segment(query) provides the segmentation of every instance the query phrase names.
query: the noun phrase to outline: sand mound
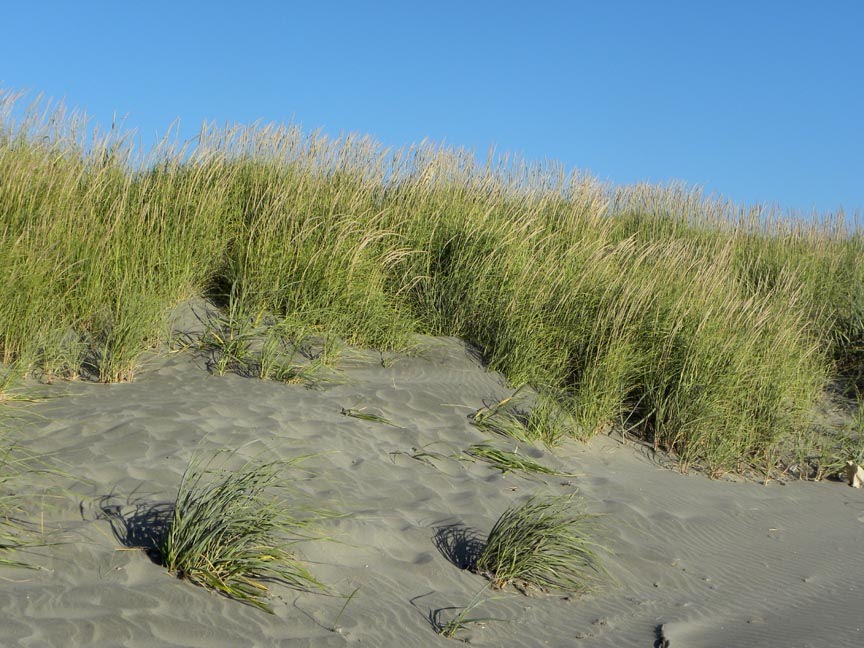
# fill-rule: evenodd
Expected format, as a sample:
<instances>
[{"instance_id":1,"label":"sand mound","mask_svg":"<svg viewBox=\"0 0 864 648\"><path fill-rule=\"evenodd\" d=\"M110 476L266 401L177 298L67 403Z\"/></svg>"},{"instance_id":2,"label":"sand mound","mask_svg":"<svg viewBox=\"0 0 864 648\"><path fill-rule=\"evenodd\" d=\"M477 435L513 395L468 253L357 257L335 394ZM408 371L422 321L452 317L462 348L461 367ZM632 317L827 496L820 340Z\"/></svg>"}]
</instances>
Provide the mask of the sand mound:
<instances>
[{"instance_id":1,"label":"sand mound","mask_svg":"<svg viewBox=\"0 0 864 648\"><path fill-rule=\"evenodd\" d=\"M33 452L48 456L68 477L52 476L49 494L31 505L43 517L47 540L58 543L21 555L44 568L43 572L4 568L0 589L4 644L28 646L335 646L357 644L395 647L445 645L428 620L445 608L466 605L486 580L459 567L507 507L539 492L580 493L585 509L605 515L609 585L580 599L559 595L527 597L515 591L491 592L476 614L503 620L470 626L457 636L485 646L750 646L859 646L864 644L861 585L864 581L864 492L838 483L757 484L714 481L661 468L639 449L604 437L585 445L567 443L553 455L534 453L547 465L580 475L574 478L503 474L487 465L448 458L412 458L418 449L449 455L490 438L469 423L471 411L511 393L498 375L486 372L461 341L429 338L419 357L395 357L384 363L378 353L355 354L340 364L349 382L319 390L235 376L214 377L190 352L148 359L134 384L65 383L44 388L53 398L30 407L15 436ZM127 515L171 500L190 457L236 447L247 456L308 456L296 498L346 515L324 523L334 542L304 542L297 549L315 575L330 587L327 594L303 593L275 585L274 615L226 599L172 577L142 551L122 546L104 512ZM393 425L343 415L346 408L385 417ZM30 476L30 491L49 478Z\"/></svg>"}]
</instances>

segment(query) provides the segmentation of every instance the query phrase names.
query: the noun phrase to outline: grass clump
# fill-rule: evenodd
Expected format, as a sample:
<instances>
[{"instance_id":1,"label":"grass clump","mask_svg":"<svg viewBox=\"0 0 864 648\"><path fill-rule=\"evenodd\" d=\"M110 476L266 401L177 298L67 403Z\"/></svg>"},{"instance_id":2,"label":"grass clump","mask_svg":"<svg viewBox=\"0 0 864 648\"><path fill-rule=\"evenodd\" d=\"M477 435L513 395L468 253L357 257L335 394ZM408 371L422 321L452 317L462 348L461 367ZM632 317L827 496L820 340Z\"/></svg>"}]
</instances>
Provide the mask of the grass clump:
<instances>
[{"instance_id":1,"label":"grass clump","mask_svg":"<svg viewBox=\"0 0 864 648\"><path fill-rule=\"evenodd\" d=\"M516 389L512 395L490 405L481 408L472 414L471 423L480 429L524 443L529 444L540 441L548 447L555 445L566 436L576 435L576 424L571 414L564 409L557 400L543 393L536 394L533 404L529 407L524 404L521 397L528 386L524 384Z\"/></svg>"},{"instance_id":2,"label":"grass clump","mask_svg":"<svg viewBox=\"0 0 864 648\"><path fill-rule=\"evenodd\" d=\"M580 593L588 591L603 572L597 553L599 546L592 537L597 531L596 516L574 511L572 496L533 497L521 505L512 507L503 513L493 527L475 565L476 570L487 575L496 587L503 587L511 583L524 587L529 586Z\"/></svg>"},{"instance_id":3,"label":"grass clump","mask_svg":"<svg viewBox=\"0 0 864 648\"><path fill-rule=\"evenodd\" d=\"M220 376L229 371L243 375L249 372L250 365L253 361L251 348L253 340L262 333L261 316L252 317L241 311L239 301L229 297L227 312L208 314L204 332L198 344L201 349L210 352L209 368Z\"/></svg>"},{"instance_id":4,"label":"grass clump","mask_svg":"<svg viewBox=\"0 0 864 648\"><path fill-rule=\"evenodd\" d=\"M164 533L156 547L162 564L180 578L271 612L264 599L269 593L268 581L277 581L300 589L313 589L321 586L311 573L297 561L290 550L292 544L306 535L310 521L292 515L274 495L274 490L284 485L281 473L290 464L280 461L260 464L249 464L234 472L223 470L213 477L208 470L190 465L183 475L173 510Z\"/></svg>"},{"instance_id":5,"label":"grass clump","mask_svg":"<svg viewBox=\"0 0 864 648\"><path fill-rule=\"evenodd\" d=\"M816 444L820 450L811 462L815 465L815 478L833 477L842 475L850 462L856 466L864 466L864 400L860 391L856 396L854 407L845 425L838 431L831 433L822 433L818 438L820 443Z\"/></svg>"},{"instance_id":6,"label":"grass clump","mask_svg":"<svg viewBox=\"0 0 864 648\"><path fill-rule=\"evenodd\" d=\"M210 314L203 334L197 343L198 348L208 354L207 367L220 376L230 371L238 375L282 382L288 384L304 384L311 389L345 383L345 378L333 365L341 354L341 346L336 339L316 340L318 349L313 351L313 335L298 329L290 317L278 322L261 312L252 317L242 311L240 302L233 295L228 300L227 313Z\"/></svg>"}]
</instances>

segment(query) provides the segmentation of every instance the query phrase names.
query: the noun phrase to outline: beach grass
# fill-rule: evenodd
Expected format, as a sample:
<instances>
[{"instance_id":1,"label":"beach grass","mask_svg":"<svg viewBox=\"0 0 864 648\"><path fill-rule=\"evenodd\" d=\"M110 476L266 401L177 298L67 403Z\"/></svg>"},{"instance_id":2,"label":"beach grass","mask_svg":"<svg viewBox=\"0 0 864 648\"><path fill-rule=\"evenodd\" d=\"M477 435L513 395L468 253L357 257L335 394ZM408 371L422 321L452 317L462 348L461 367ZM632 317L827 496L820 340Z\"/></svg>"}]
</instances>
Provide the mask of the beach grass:
<instances>
[{"instance_id":1,"label":"beach grass","mask_svg":"<svg viewBox=\"0 0 864 648\"><path fill-rule=\"evenodd\" d=\"M485 405L473 413L470 418L473 425L485 431L512 439L527 444L542 442L548 447L554 447L565 437L580 437L580 430L576 418L561 401L567 402L565 398L551 396L552 390L533 395L533 403L529 406L524 403L521 397L527 386L523 383L510 396L488 405Z\"/></svg>"},{"instance_id":2,"label":"beach grass","mask_svg":"<svg viewBox=\"0 0 864 648\"><path fill-rule=\"evenodd\" d=\"M603 573L598 553L601 548L596 542L597 516L576 511L572 495L556 496L535 496L520 505L511 507L501 515L491 530L474 567L476 571L486 574L499 589L513 582L521 587L535 586L545 590L562 590L577 593L588 592Z\"/></svg>"},{"instance_id":3,"label":"beach grass","mask_svg":"<svg viewBox=\"0 0 864 648\"><path fill-rule=\"evenodd\" d=\"M556 476L571 477L575 475L552 469L537 462L524 454L520 454L517 445L512 451L503 449L490 444L482 443L471 446L462 452L468 459L485 461L503 473L518 471L526 473L542 474Z\"/></svg>"},{"instance_id":4,"label":"beach grass","mask_svg":"<svg viewBox=\"0 0 864 648\"><path fill-rule=\"evenodd\" d=\"M812 465L811 470L815 470L815 475L817 479L825 477L840 477L846 469L849 462L857 466L864 466L864 395L858 390L845 426L839 430L835 430L830 433L821 435L820 440L821 451L817 456L812 458Z\"/></svg>"},{"instance_id":5,"label":"beach grass","mask_svg":"<svg viewBox=\"0 0 864 648\"><path fill-rule=\"evenodd\" d=\"M453 607L441 608L430 612L429 617L430 624L440 636L449 639L455 639L458 632L466 630L469 626L477 624L485 624L491 621L503 621L504 619L489 617L481 617L471 616L476 609L489 600L483 596L488 588L488 584L475 594L466 606L461 608ZM450 618L444 619L450 612Z\"/></svg>"},{"instance_id":6,"label":"beach grass","mask_svg":"<svg viewBox=\"0 0 864 648\"><path fill-rule=\"evenodd\" d=\"M552 445L567 437L583 439L614 429L623 430L676 457L682 470L696 463L710 474L756 469L769 474L789 464L786 448L811 457L820 452L811 414L831 381L851 389L864 373L864 234L845 213L799 219L759 205L745 208L679 185L609 186L583 173L568 173L553 163L532 164L504 157L478 162L471 151L424 144L394 151L361 136L334 138L280 125L205 127L186 145L164 140L143 157L123 130L93 132L82 114L38 101L28 105L15 92L3 92L0 103L0 361L47 380L84 376L105 382L133 380L141 353L168 343L167 316L177 304L200 295L220 305L230 326L211 330L217 373L252 362L262 374L292 382L300 365L277 365L278 353L250 358L243 327L265 313L272 326L346 344L396 350L408 348L415 333L461 337L479 350L490 369L502 372L512 385L529 385L540 397L528 415L502 407L497 426Z\"/></svg>"},{"instance_id":7,"label":"beach grass","mask_svg":"<svg viewBox=\"0 0 864 648\"><path fill-rule=\"evenodd\" d=\"M381 415L366 411L366 407L362 408L342 408L341 412L342 415L371 422L375 422L394 427L400 427L389 419Z\"/></svg>"},{"instance_id":8,"label":"beach grass","mask_svg":"<svg viewBox=\"0 0 864 648\"><path fill-rule=\"evenodd\" d=\"M46 462L45 457L34 456L24 448L10 439L7 431L3 429L4 419L3 402L0 398L0 565L36 569L35 565L19 558L18 550L45 545L44 529L39 533L31 520L34 512L27 504L32 504L33 499L21 491L21 480L27 475L39 474L43 476L58 472ZM22 395L17 400L31 400Z\"/></svg>"},{"instance_id":9,"label":"beach grass","mask_svg":"<svg viewBox=\"0 0 864 648\"><path fill-rule=\"evenodd\" d=\"M250 463L234 471L220 470L214 476L206 467L192 462L183 475L171 516L156 548L161 563L180 578L272 613L266 601L270 583L279 582L298 589L317 589L322 586L291 552L292 543L309 536L310 520L291 513L291 508L274 495L284 483L283 471L290 468L290 462Z\"/></svg>"},{"instance_id":10,"label":"beach grass","mask_svg":"<svg viewBox=\"0 0 864 648\"><path fill-rule=\"evenodd\" d=\"M26 563L12 556L15 549L25 546L24 531L20 518L22 512L20 498L10 491L15 476L18 472L19 460L14 456L15 446L7 445L0 449L0 504L0 565L26 567Z\"/></svg>"}]
</instances>

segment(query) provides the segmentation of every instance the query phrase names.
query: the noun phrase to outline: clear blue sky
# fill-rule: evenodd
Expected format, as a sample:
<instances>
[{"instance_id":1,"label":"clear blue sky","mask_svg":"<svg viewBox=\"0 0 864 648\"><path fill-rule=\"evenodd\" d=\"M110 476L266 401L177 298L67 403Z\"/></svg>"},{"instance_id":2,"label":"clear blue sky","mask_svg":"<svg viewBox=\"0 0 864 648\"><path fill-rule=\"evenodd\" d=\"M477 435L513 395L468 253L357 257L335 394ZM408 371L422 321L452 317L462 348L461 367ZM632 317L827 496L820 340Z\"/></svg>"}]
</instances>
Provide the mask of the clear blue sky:
<instances>
[{"instance_id":1,"label":"clear blue sky","mask_svg":"<svg viewBox=\"0 0 864 648\"><path fill-rule=\"evenodd\" d=\"M248 2L49 2L12 0L0 9L0 87L40 92L86 110L98 123L109 124L115 111L148 143L179 116L182 135L193 135L204 119L223 122L294 121L309 130L367 133L388 145L400 146L428 138L474 149L483 157L490 145L534 159L552 159L618 183L682 180L741 203L770 202L798 210L862 209L864 200L864 0L776 1L499 1Z\"/></svg>"}]
</instances>

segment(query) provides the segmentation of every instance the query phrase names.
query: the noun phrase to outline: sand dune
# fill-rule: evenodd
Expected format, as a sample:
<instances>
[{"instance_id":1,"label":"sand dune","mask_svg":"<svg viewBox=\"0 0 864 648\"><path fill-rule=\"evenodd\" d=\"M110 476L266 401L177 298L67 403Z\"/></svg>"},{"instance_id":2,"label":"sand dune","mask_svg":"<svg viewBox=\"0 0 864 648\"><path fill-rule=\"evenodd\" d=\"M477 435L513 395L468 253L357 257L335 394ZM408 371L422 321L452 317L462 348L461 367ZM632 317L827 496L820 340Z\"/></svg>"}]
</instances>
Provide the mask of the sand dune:
<instances>
[{"instance_id":1,"label":"sand dune","mask_svg":"<svg viewBox=\"0 0 864 648\"><path fill-rule=\"evenodd\" d=\"M484 464L443 458L427 463L410 457L413 447L451 454L490 438L468 422L470 412L511 392L499 376L486 371L465 345L455 339L427 339L416 358L356 352L339 364L349 382L320 390L230 375L216 377L190 352L147 358L134 384L62 383L42 388L52 398L29 407L15 434L28 449L48 456L67 476L28 476L27 490L46 489L43 501L32 500L52 545L23 554L44 571L3 568L0 583L3 645L31 646L338 646L349 644L395 647L445 645L428 622L438 609L466 605L485 582L482 577L459 568L460 554L485 535L505 508L538 492L579 493L583 508L603 515L609 584L582 598L553 595L528 597L516 591L492 592L476 613L502 620L470 627L458 637L486 646L681 646L861 646L864 642L864 493L836 482L771 484L711 480L661 467L640 447L603 436L586 445L569 442L552 454L536 452L546 464L579 475L571 478L504 475ZM273 616L173 578L143 552L119 543L105 511L127 515L172 499L190 457L236 447L242 456L308 457L296 485L296 501L347 514L323 523L333 541L301 543L297 552L329 590L324 594L298 592L276 585ZM344 416L344 407L386 416L394 425Z\"/></svg>"}]
</instances>

